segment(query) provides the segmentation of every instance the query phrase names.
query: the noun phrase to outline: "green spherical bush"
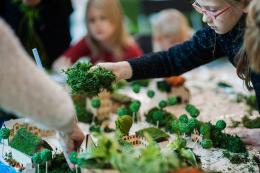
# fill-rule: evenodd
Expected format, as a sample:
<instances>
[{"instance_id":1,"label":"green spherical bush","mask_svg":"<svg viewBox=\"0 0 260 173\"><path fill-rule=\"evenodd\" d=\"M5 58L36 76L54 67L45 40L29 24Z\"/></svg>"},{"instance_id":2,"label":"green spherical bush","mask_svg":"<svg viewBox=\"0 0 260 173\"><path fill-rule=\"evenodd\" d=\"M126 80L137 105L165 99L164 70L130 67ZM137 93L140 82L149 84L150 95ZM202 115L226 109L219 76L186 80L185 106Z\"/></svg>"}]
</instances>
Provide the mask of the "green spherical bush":
<instances>
[{"instance_id":1,"label":"green spherical bush","mask_svg":"<svg viewBox=\"0 0 260 173\"><path fill-rule=\"evenodd\" d=\"M76 164L77 164L77 160L78 154L77 152L72 152L69 154L69 158L71 162L71 163Z\"/></svg>"},{"instance_id":2,"label":"green spherical bush","mask_svg":"<svg viewBox=\"0 0 260 173\"><path fill-rule=\"evenodd\" d=\"M168 104L172 106L178 103L178 101L177 97L173 96L172 96L168 98Z\"/></svg>"},{"instance_id":3,"label":"green spherical bush","mask_svg":"<svg viewBox=\"0 0 260 173\"><path fill-rule=\"evenodd\" d=\"M183 123L188 123L188 116L186 114L182 114L179 118L179 121Z\"/></svg>"},{"instance_id":4,"label":"green spherical bush","mask_svg":"<svg viewBox=\"0 0 260 173\"><path fill-rule=\"evenodd\" d=\"M92 107L97 108L99 108L101 106L101 102L100 99L96 98L95 98L91 100L91 103Z\"/></svg>"},{"instance_id":5,"label":"green spherical bush","mask_svg":"<svg viewBox=\"0 0 260 173\"><path fill-rule=\"evenodd\" d=\"M212 148L213 144L212 140L208 139L204 139L203 141L202 139L201 145L204 149L208 149Z\"/></svg>"},{"instance_id":6,"label":"green spherical bush","mask_svg":"<svg viewBox=\"0 0 260 173\"><path fill-rule=\"evenodd\" d=\"M216 123L216 128L220 130L222 130L226 128L226 122L223 120L218 120Z\"/></svg>"},{"instance_id":7,"label":"green spherical bush","mask_svg":"<svg viewBox=\"0 0 260 173\"><path fill-rule=\"evenodd\" d=\"M32 162L35 164L40 164L42 162L41 155L40 153L35 153L32 157Z\"/></svg>"},{"instance_id":8,"label":"green spherical bush","mask_svg":"<svg viewBox=\"0 0 260 173\"><path fill-rule=\"evenodd\" d=\"M199 122L196 118L192 118L188 121L188 125L190 129L194 129L198 127L199 126Z\"/></svg>"},{"instance_id":9,"label":"green spherical bush","mask_svg":"<svg viewBox=\"0 0 260 173\"><path fill-rule=\"evenodd\" d=\"M141 86L137 84L135 84L135 86L134 84L132 88L135 93L139 93L141 88Z\"/></svg>"},{"instance_id":10,"label":"green spherical bush","mask_svg":"<svg viewBox=\"0 0 260 173\"><path fill-rule=\"evenodd\" d=\"M153 119L156 121L158 121L162 120L163 116L163 112L158 110L158 111L153 112Z\"/></svg>"},{"instance_id":11,"label":"green spherical bush","mask_svg":"<svg viewBox=\"0 0 260 173\"><path fill-rule=\"evenodd\" d=\"M190 131L190 130L187 123L185 123L179 122L179 128L181 133L189 133Z\"/></svg>"},{"instance_id":12,"label":"green spherical bush","mask_svg":"<svg viewBox=\"0 0 260 173\"><path fill-rule=\"evenodd\" d=\"M177 120L173 120L171 125L172 127L172 129L175 133L179 133L180 132L179 125L179 121Z\"/></svg>"},{"instance_id":13,"label":"green spherical bush","mask_svg":"<svg viewBox=\"0 0 260 173\"><path fill-rule=\"evenodd\" d=\"M127 115L127 109L125 107L121 107L117 109L117 113L120 117L121 116Z\"/></svg>"},{"instance_id":14,"label":"green spherical bush","mask_svg":"<svg viewBox=\"0 0 260 173\"><path fill-rule=\"evenodd\" d=\"M210 133L211 129L211 125L208 123L203 124L200 128L200 134L205 135L203 136L208 136Z\"/></svg>"},{"instance_id":15,"label":"green spherical bush","mask_svg":"<svg viewBox=\"0 0 260 173\"><path fill-rule=\"evenodd\" d=\"M52 159L52 152L51 151L47 149L43 149L40 154L42 160L44 161L48 161Z\"/></svg>"},{"instance_id":16,"label":"green spherical bush","mask_svg":"<svg viewBox=\"0 0 260 173\"><path fill-rule=\"evenodd\" d=\"M167 105L167 101L163 100L162 99L159 103L159 107L162 109L166 107Z\"/></svg>"},{"instance_id":17,"label":"green spherical bush","mask_svg":"<svg viewBox=\"0 0 260 173\"><path fill-rule=\"evenodd\" d=\"M147 91L147 95L149 98L153 98L155 96L155 92L153 90L149 90Z\"/></svg>"},{"instance_id":18,"label":"green spherical bush","mask_svg":"<svg viewBox=\"0 0 260 173\"><path fill-rule=\"evenodd\" d=\"M130 104L130 108L131 112L138 112L138 111L140 107L140 103L136 101L135 101Z\"/></svg>"}]
</instances>

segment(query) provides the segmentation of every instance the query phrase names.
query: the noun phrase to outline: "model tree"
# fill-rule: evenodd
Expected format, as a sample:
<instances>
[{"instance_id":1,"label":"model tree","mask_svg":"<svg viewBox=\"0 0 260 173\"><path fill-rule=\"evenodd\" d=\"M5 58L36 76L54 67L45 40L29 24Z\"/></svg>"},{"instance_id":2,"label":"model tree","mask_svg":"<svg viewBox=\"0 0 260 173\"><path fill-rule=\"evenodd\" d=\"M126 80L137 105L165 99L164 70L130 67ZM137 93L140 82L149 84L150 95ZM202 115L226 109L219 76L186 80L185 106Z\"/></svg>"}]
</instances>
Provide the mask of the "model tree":
<instances>
[{"instance_id":1,"label":"model tree","mask_svg":"<svg viewBox=\"0 0 260 173\"><path fill-rule=\"evenodd\" d=\"M140 108L141 104L139 101L133 101L130 105L129 107L131 112L133 113L133 120L136 121L134 120L138 121L138 117L137 114Z\"/></svg>"},{"instance_id":2,"label":"model tree","mask_svg":"<svg viewBox=\"0 0 260 173\"><path fill-rule=\"evenodd\" d=\"M41 159L44 163L45 161L46 167L45 166L46 173L48 173L48 160L49 162L52 158L52 152L51 151L47 149L43 149L40 154Z\"/></svg>"}]
</instances>

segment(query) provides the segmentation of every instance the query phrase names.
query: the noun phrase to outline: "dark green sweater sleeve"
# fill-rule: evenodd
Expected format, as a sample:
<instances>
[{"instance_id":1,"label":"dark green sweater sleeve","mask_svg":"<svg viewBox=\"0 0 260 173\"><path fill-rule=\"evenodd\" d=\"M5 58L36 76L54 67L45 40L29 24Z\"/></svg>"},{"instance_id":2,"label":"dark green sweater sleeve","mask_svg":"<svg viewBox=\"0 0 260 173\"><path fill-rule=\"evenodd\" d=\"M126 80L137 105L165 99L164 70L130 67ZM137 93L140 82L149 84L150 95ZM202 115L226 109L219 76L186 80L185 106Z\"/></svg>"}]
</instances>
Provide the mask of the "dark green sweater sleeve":
<instances>
[{"instance_id":1,"label":"dark green sweater sleeve","mask_svg":"<svg viewBox=\"0 0 260 173\"><path fill-rule=\"evenodd\" d=\"M133 59L128 61L131 66L133 71L133 75L130 80L153 78L165 77L182 74L199 66L205 64L214 60L217 58L224 56L224 53L221 51L219 46L217 45L215 31L209 28L205 28L195 33L192 39L182 44L177 45L171 48L167 51L160 52L147 54L139 58Z\"/></svg>"}]
</instances>

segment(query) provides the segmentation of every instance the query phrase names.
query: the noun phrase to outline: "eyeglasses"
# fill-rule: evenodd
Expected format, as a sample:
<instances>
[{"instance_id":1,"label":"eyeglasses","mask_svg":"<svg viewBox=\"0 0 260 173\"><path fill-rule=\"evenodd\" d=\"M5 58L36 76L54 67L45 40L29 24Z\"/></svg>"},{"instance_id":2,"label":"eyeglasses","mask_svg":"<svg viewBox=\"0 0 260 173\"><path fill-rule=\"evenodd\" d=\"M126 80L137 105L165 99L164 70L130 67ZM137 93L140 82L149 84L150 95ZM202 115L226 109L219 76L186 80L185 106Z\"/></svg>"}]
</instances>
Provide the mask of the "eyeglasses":
<instances>
[{"instance_id":1,"label":"eyeglasses","mask_svg":"<svg viewBox=\"0 0 260 173\"><path fill-rule=\"evenodd\" d=\"M219 16L224 13L232 7L230 6L228 6L222 10L218 12L212 12L208 10L201 8L201 6L199 6L199 4L195 1L192 5L194 9L198 12L202 14L204 14L212 18L213 19L215 19Z\"/></svg>"}]
</instances>

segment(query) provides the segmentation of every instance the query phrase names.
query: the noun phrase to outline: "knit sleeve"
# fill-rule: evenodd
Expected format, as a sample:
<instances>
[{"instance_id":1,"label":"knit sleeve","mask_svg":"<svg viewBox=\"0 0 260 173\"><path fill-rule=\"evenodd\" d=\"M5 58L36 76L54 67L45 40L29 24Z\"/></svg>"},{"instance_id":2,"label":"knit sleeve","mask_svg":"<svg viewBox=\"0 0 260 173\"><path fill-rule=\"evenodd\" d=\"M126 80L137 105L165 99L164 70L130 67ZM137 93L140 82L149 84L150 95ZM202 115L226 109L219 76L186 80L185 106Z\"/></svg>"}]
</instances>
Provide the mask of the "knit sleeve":
<instances>
[{"instance_id":1,"label":"knit sleeve","mask_svg":"<svg viewBox=\"0 0 260 173\"><path fill-rule=\"evenodd\" d=\"M14 34L4 21L0 19L0 61L1 59L0 68L0 107L7 111L15 113L20 116L28 117L37 122L49 128L67 132L72 131L75 112L71 98L63 88L54 82L46 75L44 71L38 69L24 50Z\"/></svg>"},{"instance_id":2,"label":"knit sleeve","mask_svg":"<svg viewBox=\"0 0 260 173\"><path fill-rule=\"evenodd\" d=\"M148 78L154 78L165 77L182 74L199 66L205 64L214 60L225 55L220 49L219 45L217 45L216 38L214 30L206 28L199 31L193 36L191 40L175 46L166 51L154 53L147 54L136 59L132 59L128 61L132 68L133 74L131 80L143 79Z\"/></svg>"}]
</instances>

